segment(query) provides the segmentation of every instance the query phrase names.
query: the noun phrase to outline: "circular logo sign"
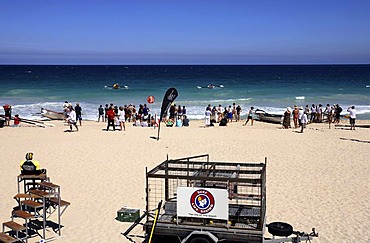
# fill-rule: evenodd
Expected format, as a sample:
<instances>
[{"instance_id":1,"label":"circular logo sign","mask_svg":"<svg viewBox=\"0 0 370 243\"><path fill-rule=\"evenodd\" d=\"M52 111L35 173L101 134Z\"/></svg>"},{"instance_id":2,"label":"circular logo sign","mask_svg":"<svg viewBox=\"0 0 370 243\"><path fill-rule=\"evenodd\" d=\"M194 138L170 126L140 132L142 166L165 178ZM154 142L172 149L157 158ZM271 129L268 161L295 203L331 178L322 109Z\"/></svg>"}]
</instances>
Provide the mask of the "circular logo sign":
<instances>
[{"instance_id":1,"label":"circular logo sign","mask_svg":"<svg viewBox=\"0 0 370 243\"><path fill-rule=\"evenodd\" d=\"M206 214L212 211L214 207L215 203L215 200L213 195L208 191L203 189L199 189L192 194L190 199L190 203L193 209L198 213L202 214Z\"/></svg>"}]
</instances>

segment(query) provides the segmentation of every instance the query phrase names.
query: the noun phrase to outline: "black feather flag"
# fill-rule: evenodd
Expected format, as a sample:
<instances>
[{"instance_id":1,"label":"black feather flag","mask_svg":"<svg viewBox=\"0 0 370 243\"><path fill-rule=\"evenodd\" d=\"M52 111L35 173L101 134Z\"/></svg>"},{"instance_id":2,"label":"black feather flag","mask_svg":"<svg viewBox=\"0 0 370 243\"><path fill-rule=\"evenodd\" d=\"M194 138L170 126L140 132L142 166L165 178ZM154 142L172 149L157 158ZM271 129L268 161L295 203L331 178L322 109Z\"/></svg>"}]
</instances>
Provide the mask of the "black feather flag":
<instances>
[{"instance_id":1,"label":"black feather flag","mask_svg":"<svg viewBox=\"0 0 370 243\"><path fill-rule=\"evenodd\" d=\"M159 140L160 126L161 123L164 115L166 114L172 102L177 98L178 94L177 90L174 88L169 88L165 94L163 99L161 108L160 119L158 130L158 135L157 140Z\"/></svg>"}]
</instances>

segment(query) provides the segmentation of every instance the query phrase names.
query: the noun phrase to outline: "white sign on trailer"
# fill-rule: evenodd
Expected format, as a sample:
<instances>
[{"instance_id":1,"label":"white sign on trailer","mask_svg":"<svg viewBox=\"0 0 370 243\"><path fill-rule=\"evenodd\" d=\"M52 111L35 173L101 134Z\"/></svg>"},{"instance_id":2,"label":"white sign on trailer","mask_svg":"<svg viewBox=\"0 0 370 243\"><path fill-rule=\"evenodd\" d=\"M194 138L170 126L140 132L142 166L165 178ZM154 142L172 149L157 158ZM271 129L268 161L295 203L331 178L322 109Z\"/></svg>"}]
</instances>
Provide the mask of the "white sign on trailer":
<instances>
[{"instance_id":1,"label":"white sign on trailer","mask_svg":"<svg viewBox=\"0 0 370 243\"><path fill-rule=\"evenodd\" d=\"M204 188L178 187L177 190L177 215L180 217L187 217L206 218L215 219L228 220L228 193L226 189Z\"/></svg>"}]
</instances>

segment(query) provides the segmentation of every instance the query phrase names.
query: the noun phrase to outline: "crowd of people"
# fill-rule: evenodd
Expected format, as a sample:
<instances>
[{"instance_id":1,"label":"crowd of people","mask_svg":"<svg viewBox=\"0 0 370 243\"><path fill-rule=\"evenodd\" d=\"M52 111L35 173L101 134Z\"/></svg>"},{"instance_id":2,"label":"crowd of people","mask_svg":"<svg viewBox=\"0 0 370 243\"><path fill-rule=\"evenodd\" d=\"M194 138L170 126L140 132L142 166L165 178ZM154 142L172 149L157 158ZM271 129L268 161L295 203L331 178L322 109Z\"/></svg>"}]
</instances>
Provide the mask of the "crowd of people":
<instances>
[{"instance_id":1,"label":"crowd of people","mask_svg":"<svg viewBox=\"0 0 370 243\"><path fill-rule=\"evenodd\" d=\"M98 109L98 121L107 122L107 132L111 128L116 131L116 126L119 126L120 130L125 132L126 128L125 122L131 122L134 126L151 127L155 127L159 125L160 119L150 114L150 110L147 104L140 104L138 108L132 104L121 106L117 106L112 103L109 105L100 105ZM306 104L305 108L296 106L292 109L288 106L283 116L282 128L286 129L293 128L301 128L302 133L307 124L327 122L330 129L331 123L339 123L341 118L342 109L339 104L332 105L328 104L324 108L322 104L317 105L313 104L310 106ZM214 126L215 123L219 123L219 126L226 126L228 123L241 121L241 116L242 110L241 106L234 104L223 107L220 103L217 107L210 104L205 108L205 126ZM176 126L176 127L189 126L189 120L187 117L187 110L185 106L177 105L173 103L170 107L167 114L162 117L162 121L169 127ZM71 132L74 126L78 132L78 125L82 127L82 109L79 103L74 106L66 100L62 107ZM3 106L5 114L2 121L4 126L10 126L11 119L14 119L13 127L19 126L22 120L17 113L14 117L11 116L12 108L9 104ZM355 131L356 112L355 105L347 108L348 113L345 117L350 119L350 129ZM253 107L250 106L244 126L249 123L253 126L254 121L253 116L256 112Z\"/></svg>"},{"instance_id":2,"label":"crowd of people","mask_svg":"<svg viewBox=\"0 0 370 243\"><path fill-rule=\"evenodd\" d=\"M322 104L316 105L312 104L310 108L307 104L304 109L301 105L301 107L296 106L295 105L293 111L289 106L284 113L283 120L283 128L286 129L292 128L291 123L291 117L293 120L294 128L301 128L302 133L307 124L312 123L318 123L327 122L330 130L332 123L339 123L341 118L341 114L343 110L338 103L333 105L327 104L325 108L323 108ZM348 107L347 111L350 113L349 118L350 118L351 130L356 128L355 127L356 113L355 106L351 106L353 107Z\"/></svg>"},{"instance_id":3,"label":"crowd of people","mask_svg":"<svg viewBox=\"0 0 370 243\"><path fill-rule=\"evenodd\" d=\"M301 128L302 134L308 123L318 123L327 122L330 128L332 123L339 123L341 118L342 109L339 104L332 105L328 104L324 108L321 103L318 105L312 104L310 108L307 104L304 109L303 107L294 106L293 111L289 106L284 113L282 123L284 129L293 128ZM220 126L226 126L226 124L234 121L238 123L241 119L241 115L242 109L240 105L233 104L223 108L220 104L218 107L209 105L206 107L205 116L205 126L214 126L214 123L219 123ZM356 111L355 106L351 106L346 110L350 113L345 117L350 119L351 130L355 130ZM251 126L253 126L254 118L253 118L257 111L252 105L248 111L246 120L243 126L247 125L250 121Z\"/></svg>"},{"instance_id":4,"label":"crowd of people","mask_svg":"<svg viewBox=\"0 0 370 243\"><path fill-rule=\"evenodd\" d=\"M240 105L236 105L234 102L233 104L225 107L223 107L220 103L217 107L215 106L212 107L209 103L205 111L205 126L214 126L215 123L219 123L219 126L226 126L228 122L229 123L233 122L233 119L236 123L237 122L241 121L241 115L242 109Z\"/></svg>"},{"instance_id":5,"label":"crowd of people","mask_svg":"<svg viewBox=\"0 0 370 243\"><path fill-rule=\"evenodd\" d=\"M158 127L160 118L150 113L150 110L147 104L140 104L137 110L135 105L131 104L117 107L112 102L110 105L106 104L104 108L102 104L98 107L98 122L102 121L108 123L106 131L108 131L111 126L113 130L117 130L115 127L119 125L121 130L125 132L125 123L128 122L132 123L134 126L149 127ZM186 106L176 106L176 104L171 104L167 114L163 116L162 120L168 127L177 126L177 127L184 126L189 126L189 120L186 115Z\"/></svg>"},{"instance_id":6,"label":"crowd of people","mask_svg":"<svg viewBox=\"0 0 370 243\"><path fill-rule=\"evenodd\" d=\"M162 120L166 125L167 127L171 127L175 126L176 127L189 126L189 120L187 117L187 110L185 106L181 106L181 105L176 106L176 104L172 103L168 111L168 114L164 114L163 118L162 116Z\"/></svg>"}]
</instances>

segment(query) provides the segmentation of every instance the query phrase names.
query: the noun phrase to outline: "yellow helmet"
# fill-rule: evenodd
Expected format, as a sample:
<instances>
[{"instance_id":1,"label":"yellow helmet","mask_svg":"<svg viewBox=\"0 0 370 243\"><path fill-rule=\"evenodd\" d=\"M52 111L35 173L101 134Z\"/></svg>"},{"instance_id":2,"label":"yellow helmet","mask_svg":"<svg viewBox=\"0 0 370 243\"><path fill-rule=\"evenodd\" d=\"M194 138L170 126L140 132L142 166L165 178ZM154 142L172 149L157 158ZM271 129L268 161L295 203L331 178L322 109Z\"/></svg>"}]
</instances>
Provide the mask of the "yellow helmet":
<instances>
[{"instance_id":1,"label":"yellow helmet","mask_svg":"<svg viewBox=\"0 0 370 243\"><path fill-rule=\"evenodd\" d=\"M33 153L31 152L28 153L27 152L25 158L28 160L32 160L33 158Z\"/></svg>"}]
</instances>

